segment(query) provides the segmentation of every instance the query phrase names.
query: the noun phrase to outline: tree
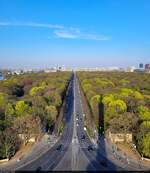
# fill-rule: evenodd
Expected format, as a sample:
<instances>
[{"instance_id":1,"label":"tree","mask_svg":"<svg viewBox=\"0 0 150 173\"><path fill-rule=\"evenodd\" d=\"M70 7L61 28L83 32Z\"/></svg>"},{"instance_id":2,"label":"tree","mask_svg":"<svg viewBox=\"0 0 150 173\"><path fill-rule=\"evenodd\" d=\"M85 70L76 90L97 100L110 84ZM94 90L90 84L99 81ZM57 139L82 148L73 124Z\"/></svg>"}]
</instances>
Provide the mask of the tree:
<instances>
[{"instance_id":1,"label":"tree","mask_svg":"<svg viewBox=\"0 0 150 173\"><path fill-rule=\"evenodd\" d=\"M23 85L17 83L13 83L10 85L10 89L12 93L12 95L17 95L15 96L20 97L24 95Z\"/></svg>"},{"instance_id":2,"label":"tree","mask_svg":"<svg viewBox=\"0 0 150 173\"><path fill-rule=\"evenodd\" d=\"M31 88L29 92L31 97L32 96L38 95L38 90L42 90L46 88L47 86L48 85L43 85L43 84L42 82L42 86L36 87Z\"/></svg>"},{"instance_id":3,"label":"tree","mask_svg":"<svg viewBox=\"0 0 150 173\"><path fill-rule=\"evenodd\" d=\"M23 101L18 101L15 107L16 115L19 116L24 116L26 114L30 112L30 106Z\"/></svg>"},{"instance_id":4,"label":"tree","mask_svg":"<svg viewBox=\"0 0 150 173\"><path fill-rule=\"evenodd\" d=\"M82 87L84 91L85 92L86 92L91 89L92 85L88 83L85 84L84 83Z\"/></svg>"},{"instance_id":5,"label":"tree","mask_svg":"<svg viewBox=\"0 0 150 173\"><path fill-rule=\"evenodd\" d=\"M7 120L11 119L12 119L12 118L15 114L15 110L12 105L13 104L9 103L8 104L6 108L6 119L9 119Z\"/></svg>"},{"instance_id":6,"label":"tree","mask_svg":"<svg viewBox=\"0 0 150 173\"><path fill-rule=\"evenodd\" d=\"M139 131L136 136L136 138L138 149L141 153L142 152L144 147L143 141L146 137L146 136L150 131L150 121L143 121L140 125Z\"/></svg>"},{"instance_id":7,"label":"tree","mask_svg":"<svg viewBox=\"0 0 150 173\"><path fill-rule=\"evenodd\" d=\"M56 107L52 105L48 106L46 106L46 115L45 119L46 123L48 126L49 127L50 127L56 122L56 118L58 113Z\"/></svg>"},{"instance_id":8,"label":"tree","mask_svg":"<svg viewBox=\"0 0 150 173\"><path fill-rule=\"evenodd\" d=\"M20 141L15 132L15 131L9 128L10 129L6 128L8 129L4 129L6 130L2 132L0 130L0 158L9 158L12 152L17 150L19 146L20 142L19 144Z\"/></svg>"},{"instance_id":9,"label":"tree","mask_svg":"<svg viewBox=\"0 0 150 173\"><path fill-rule=\"evenodd\" d=\"M114 101L115 99L113 94L108 95L104 96L102 101L106 109L108 107L110 102Z\"/></svg>"},{"instance_id":10,"label":"tree","mask_svg":"<svg viewBox=\"0 0 150 173\"><path fill-rule=\"evenodd\" d=\"M48 105L53 105L59 107L61 106L62 102L61 96L55 91L49 91L44 94L44 98Z\"/></svg>"},{"instance_id":11,"label":"tree","mask_svg":"<svg viewBox=\"0 0 150 173\"><path fill-rule=\"evenodd\" d=\"M36 107L45 108L46 104L47 105L43 97L41 96L33 96L32 99L32 105Z\"/></svg>"},{"instance_id":12,"label":"tree","mask_svg":"<svg viewBox=\"0 0 150 173\"><path fill-rule=\"evenodd\" d=\"M28 142L30 138L35 137L37 141L39 138L40 140L40 138L42 134L41 121L39 117L40 116L36 116L28 114L27 115L15 118L13 122L13 128L18 135L23 135L23 140L25 144L25 146Z\"/></svg>"},{"instance_id":13,"label":"tree","mask_svg":"<svg viewBox=\"0 0 150 173\"><path fill-rule=\"evenodd\" d=\"M142 152L145 156L150 157L150 132L148 133L147 133L145 138L143 140L142 145L143 149Z\"/></svg>"},{"instance_id":14,"label":"tree","mask_svg":"<svg viewBox=\"0 0 150 173\"><path fill-rule=\"evenodd\" d=\"M145 106L141 106L143 105L139 106L138 105L137 112L138 115L141 120L150 120L150 114L149 109Z\"/></svg>"},{"instance_id":15,"label":"tree","mask_svg":"<svg viewBox=\"0 0 150 173\"><path fill-rule=\"evenodd\" d=\"M114 107L116 109L117 113L119 113L120 114L125 112L126 110L127 112L127 108L126 103L122 100L114 100L116 101L112 101L109 103L109 107Z\"/></svg>"},{"instance_id":16,"label":"tree","mask_svg":"<svg viewBox=\"0 0 150 173\"><path fill-rule=\"evenodd\" d=\"M86 92L86 96L89 101L95 94L96 96L96 94L94 91L90 90L89 90Z\"/></svg>"},{"instance_id":17,"label":"tree","mask_svg":"<svg viewBox=\"0 0 150 173\"><path fill-rule=\"evenodd\" d=\"M136 131L137 131L138 123L139 120L137 116L134 114L127 112L126 112L122 114L119 114L109 121L109 126L110 130L118 133L119 132L127 133L128 132L132 132L132 133Z\"/></svg>"},{"instance_id":18,"label":"tree","mask_svg":"<svg viewBox=\"0 0 150 173\"><path fill-rule=\"evenodd\" d=\"M4 132L4 143L5 153L5 157L9 158L12 152L17 150L19 146L20 142L20 141L17 135L14 130L9 128L9 129L7 128Z\"/></svg>"}]
</instances>

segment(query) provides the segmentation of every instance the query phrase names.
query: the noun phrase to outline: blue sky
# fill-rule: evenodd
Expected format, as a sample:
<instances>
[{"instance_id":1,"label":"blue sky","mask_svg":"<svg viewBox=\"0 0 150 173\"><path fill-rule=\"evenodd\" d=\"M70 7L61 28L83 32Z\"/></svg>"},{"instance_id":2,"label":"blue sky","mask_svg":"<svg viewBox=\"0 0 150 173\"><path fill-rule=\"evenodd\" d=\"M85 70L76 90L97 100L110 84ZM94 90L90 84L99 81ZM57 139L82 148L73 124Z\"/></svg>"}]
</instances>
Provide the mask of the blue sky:
<instances>
[{"instance_id":1,"label":"blue sky","mask_svg":"<svg viewBox=\"0 0 150 173\"><path fill-rule=\"evenodd\" d=\"M26 68L35 67L42 67L46 68L58 65L64 65L67 67L102 67L117 66L121 67L132 66L136 66L141 62L146 63L150 63L150 0L0 0L0 67L13 67L22 67Z\"/></svg>"}]
</instances>

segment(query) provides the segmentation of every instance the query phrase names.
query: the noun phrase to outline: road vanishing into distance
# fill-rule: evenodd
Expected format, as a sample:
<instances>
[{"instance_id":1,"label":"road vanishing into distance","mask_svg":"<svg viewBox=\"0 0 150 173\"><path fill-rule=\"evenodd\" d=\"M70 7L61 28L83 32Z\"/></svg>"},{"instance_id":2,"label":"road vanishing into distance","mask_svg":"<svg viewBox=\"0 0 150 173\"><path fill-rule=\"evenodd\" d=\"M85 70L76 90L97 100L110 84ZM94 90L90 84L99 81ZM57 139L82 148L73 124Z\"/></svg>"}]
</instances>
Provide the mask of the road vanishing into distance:
<instances>
[{"instance_id":1,"label":"road vanishing into distance","mask_svg":"<svg viewBox=\"0 0 150 173\"><path fill-rule=\"evenodd\" d=\"M67 102L67 106L65 116L65 124L64 129L61 136L54 146L52 147L46 152L39 157L33 159L33 161L21 163L21 161L15 164L11 167L7 166L8 167L2 170L8 170L12 169L18 171L46 171L50 170L57 171L70 171L74 170L89 171L97 171L95 170L104 171L120 171L125 170L129 171L138 170L150 170L150 168L144 165L139 162L136 162L132 160L129 161L126 157L122 156L122 161L120 155L115 152L114 147L108 142L104 142L104 136L101 136L98 144L93 142L88 135L85 128L84 119L84 114L82 110L82 106L80 97L79 86L77 78L75 73L73 73L71 85L69 93L69 97Z\"/></svg>"}]
</instances>

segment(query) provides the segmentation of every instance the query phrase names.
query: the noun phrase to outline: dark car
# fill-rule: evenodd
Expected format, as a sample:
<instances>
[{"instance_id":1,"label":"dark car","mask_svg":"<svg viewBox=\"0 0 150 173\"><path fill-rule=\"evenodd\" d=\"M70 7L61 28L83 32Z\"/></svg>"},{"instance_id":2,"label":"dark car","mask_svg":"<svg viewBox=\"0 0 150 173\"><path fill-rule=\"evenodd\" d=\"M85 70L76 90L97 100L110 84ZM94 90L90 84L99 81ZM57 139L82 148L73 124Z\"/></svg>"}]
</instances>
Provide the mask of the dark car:
<instances>
[{"instance_id":1,"label":"dark car","mask_svg":"<svg viewBox=\"0 0 150 173\"><path fill-rule=\"evenodd\" d=\"M83 141L85 139L85 135L84 134L81 138Z\"/></svg>"},{"instance_id":2,"label":"dark car","mask_svg":"<svg viewBox=\"0 0 150 173\"><path fill-rule=\"evenodd\" d=\"M60 151L61 150L63 145L61 144L59 144L56 149L58 151Z\"/></svg>"},{"instance_id":3,"label":"dark car","mask_svg":"<svg viewBox=\"0 0 150 173\"><path fill-rule=\"evenodd\" d=\"M100 162L100 163L102 166L107 167L107 163L105 162Z\"/></svg>"},{"instance_id":4,"label":"dark car","mask_svg":"<svg viewBox=\"0 0 150 173\"><path fill-rule=\"evenodd\" d=\"M88 147L88 151L93 151L93 148L90 144Z\"/></svg>"},{"instance_id":5,"label":"dark car","mask_svg":"<svg viewBox=\"0 0 150 173\"><path fill-rule=\"evenodd\" d=\"M40 165L36 170L36 172L40 172L42 168Z\"/></svg>"}]
</instances>

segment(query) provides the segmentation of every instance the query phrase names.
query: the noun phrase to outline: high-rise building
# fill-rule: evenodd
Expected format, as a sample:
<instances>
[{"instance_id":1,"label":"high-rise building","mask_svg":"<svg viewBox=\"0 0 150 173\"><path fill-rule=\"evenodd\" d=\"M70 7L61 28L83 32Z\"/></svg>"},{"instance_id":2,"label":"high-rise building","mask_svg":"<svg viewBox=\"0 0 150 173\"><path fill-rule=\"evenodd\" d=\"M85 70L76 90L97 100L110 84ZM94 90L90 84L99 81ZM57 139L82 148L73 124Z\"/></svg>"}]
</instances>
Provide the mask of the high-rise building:
<instances>
[{"instance_id":1,"label":"high-rise building","mask_svg":"<svg viewBox=\"0 0 150 173\"><path fill-rule=\"evenodd\" d=\"M145 64L145 70L148 70L149 72L150 68L150 64Z\"/></svg>"},{"instance_id":2,"label":"high-rise building","mask_svg":"<svg viewBox=\"0 0 150 173\"><path fill-rule=\"evenodd\" d=\"M139 68L143 68L144 67L143 63L140 63L139 66Z\"/></svg>"}]
</instances>

